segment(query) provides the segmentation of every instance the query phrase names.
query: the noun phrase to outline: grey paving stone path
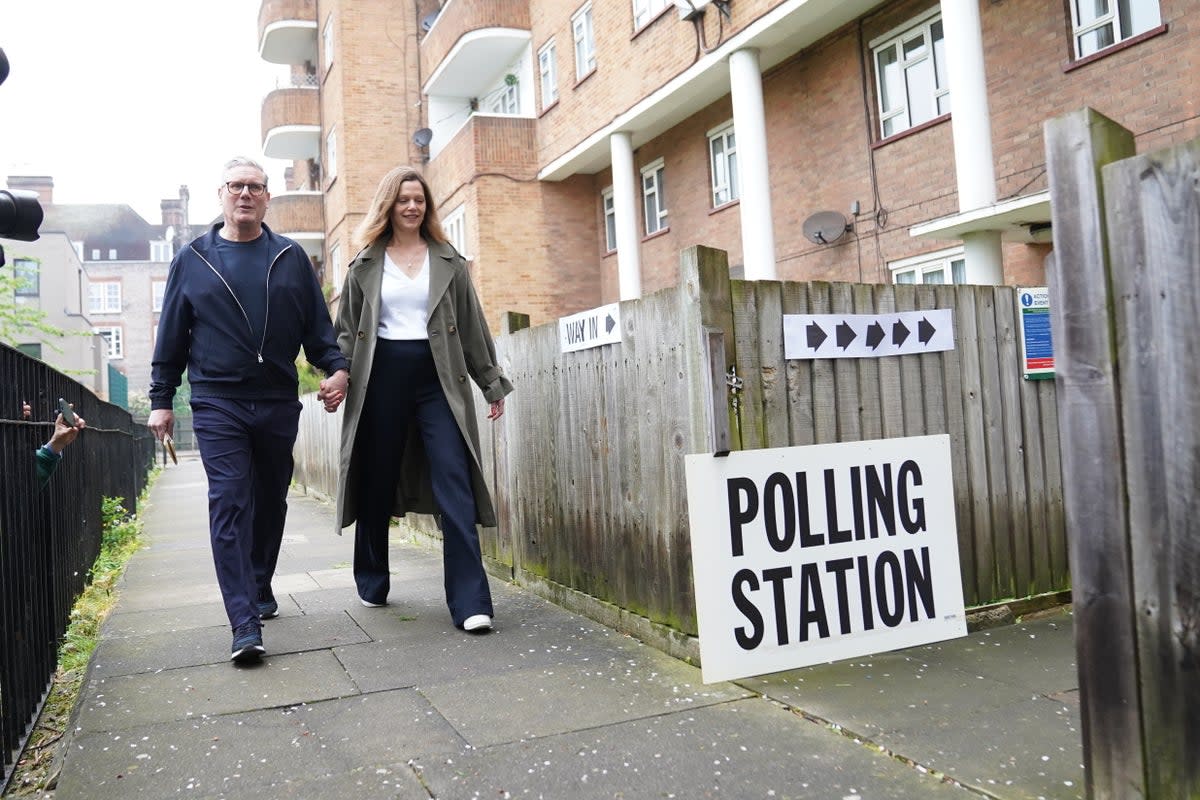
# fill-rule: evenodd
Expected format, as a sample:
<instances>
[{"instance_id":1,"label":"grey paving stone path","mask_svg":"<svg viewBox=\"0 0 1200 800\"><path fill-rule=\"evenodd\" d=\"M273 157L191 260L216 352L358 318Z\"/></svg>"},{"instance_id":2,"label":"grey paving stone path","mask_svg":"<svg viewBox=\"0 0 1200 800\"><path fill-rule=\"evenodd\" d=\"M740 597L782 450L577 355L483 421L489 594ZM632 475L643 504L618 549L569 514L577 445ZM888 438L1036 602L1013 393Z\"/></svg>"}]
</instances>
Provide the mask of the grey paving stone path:
<instances>
[{"instance_id":1,"label":"grey paving stone path","mask_svg":"<svg viewBox=\"0 0 1200 800\"><path fill-rule=\"evenodd\" d=\"M388 607L362 608L349 570L353 539L332 534L332 507L312 498L293 495L275 587L282 614L264 625L267 658L258 667L238 668L228 662L230 634L215 582L207 537L206 483L200 461L189 457L162 473L143 512L147 545L130 563L83 688L57 791L61 800L123 798L564 798L812 798L844 800L915 798L1083 798L1084 790L1071 619L1066 612L938 644L735 682L704 685L698 669L496 579L496 631L476 636L453 629L443 599L440 552L396 534L391 545L393 580Z\"/></svg>"}]
</instances>

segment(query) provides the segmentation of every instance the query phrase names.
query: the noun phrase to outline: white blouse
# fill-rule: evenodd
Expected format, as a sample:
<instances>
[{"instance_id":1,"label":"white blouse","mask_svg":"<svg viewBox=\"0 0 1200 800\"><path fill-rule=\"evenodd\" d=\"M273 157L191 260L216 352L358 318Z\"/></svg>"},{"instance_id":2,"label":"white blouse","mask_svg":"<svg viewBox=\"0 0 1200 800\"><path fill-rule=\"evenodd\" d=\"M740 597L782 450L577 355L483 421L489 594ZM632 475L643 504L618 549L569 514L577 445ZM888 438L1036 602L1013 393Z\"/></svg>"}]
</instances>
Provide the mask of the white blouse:
<instances>
[{"instance_id":1,"label":"white blouse","mask_svg":"<svg viewBox=\"0 0 1200 800\"><path fill-rule=\"evenodd\" d=\"M382 279L380 313L377 334L379 338L394 340L420 340L427 339L429 283L430 264L427 250L420 271L414 279L407 276L385 252L384 266Z\"/></svg>"}]
</instances>

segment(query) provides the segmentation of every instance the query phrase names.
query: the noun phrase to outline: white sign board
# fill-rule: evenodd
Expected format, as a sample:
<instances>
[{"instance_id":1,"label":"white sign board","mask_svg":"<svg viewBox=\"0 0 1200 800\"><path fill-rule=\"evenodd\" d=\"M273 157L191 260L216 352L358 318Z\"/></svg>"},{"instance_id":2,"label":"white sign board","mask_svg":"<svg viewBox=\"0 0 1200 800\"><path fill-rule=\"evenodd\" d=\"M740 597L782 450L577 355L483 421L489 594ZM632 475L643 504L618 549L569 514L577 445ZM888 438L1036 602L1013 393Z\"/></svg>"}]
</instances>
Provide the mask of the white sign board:
<instances>
[{"instance_id":1,"label":"white sign board","mask_svg":"<svg viewBox=\"0 0 1200 800\"><path fill-rule=\"evenodd\" d=\"M614 303L559 319L559 329L561 352L571 352L607 344L617 343L621 342L620 307L618 303Z\"/></svg>"},{"instance_id":2,"label":"white sign board","mask_svg":"<svg viewBox=\"0 0 1200 800\"><path fill-rule=\"evenodd\" d=\"M954 350L953 309L929 309L931 310L880 314L835 314L783 315L785 359L842 358L866 358Z\"/></svg>"},{"instance_id":3,"label":"white sign board","mask_svg":"<svg viewBox=\"0 0 1200 800\"><path fill-rule=\"evenodd\" d=\"M698 454L685 456L693 567L703 679L705 683L769 673L954 638L966 633L953 498L948 434L846 443L732 452L726 457Z\"/></svg>"}]
</instances>

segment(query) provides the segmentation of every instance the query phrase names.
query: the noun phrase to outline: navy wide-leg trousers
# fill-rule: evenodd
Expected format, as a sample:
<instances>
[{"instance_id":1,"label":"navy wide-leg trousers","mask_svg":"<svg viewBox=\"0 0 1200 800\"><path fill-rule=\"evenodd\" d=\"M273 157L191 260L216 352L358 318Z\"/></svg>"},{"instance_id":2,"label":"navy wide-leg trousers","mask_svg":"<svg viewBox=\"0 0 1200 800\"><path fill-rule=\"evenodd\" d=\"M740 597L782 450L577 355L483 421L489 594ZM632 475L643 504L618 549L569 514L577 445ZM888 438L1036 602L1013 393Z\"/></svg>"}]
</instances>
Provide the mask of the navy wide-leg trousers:
<instances>
[{"instance_id":1,"label":"navy wide-leg trousers","mask_svg":"<svg viewBox=\"0 0 1200 800\"><path fill-rule=\"evenodd\" d=\"M459 627L467 617L477 614L493 615L492 600L480 552L469 453L439 381L429 344L426 340L377 340L372 367L356 438L358 454L356 491L357 515L355 534L354 574L360 597L369 602L384 603L390 588L388 561L388 533L408 429L415 424L419 430L428 461L434 499L439 513L443 538L444 583L447 604L454 624Z\"/></svg>"},{"instance_id":2,"label":"navy wide-leg trousers","mask_svg":"<svg viewBox=\"0 0 1200 800\"><path fill-rule=\"evenodd\" d=\"M210 534L215 570L231 627L258 620L257 599L260 592L269 592L279 555L287 509L286 497L293 471L293 452L301 406L299 400L254 401L204 397L192 399L194 430L208 480Z\"/></svg>"}]
</instances>

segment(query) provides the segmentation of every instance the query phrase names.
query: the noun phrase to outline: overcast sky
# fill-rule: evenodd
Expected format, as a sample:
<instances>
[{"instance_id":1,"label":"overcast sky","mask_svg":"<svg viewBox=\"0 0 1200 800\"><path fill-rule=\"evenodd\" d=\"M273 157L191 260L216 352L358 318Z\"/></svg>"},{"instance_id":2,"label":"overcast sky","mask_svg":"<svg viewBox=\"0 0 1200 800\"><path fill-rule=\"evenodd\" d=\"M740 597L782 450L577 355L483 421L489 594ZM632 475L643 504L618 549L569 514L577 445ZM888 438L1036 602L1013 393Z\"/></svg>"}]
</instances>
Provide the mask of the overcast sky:
<instances>
[{"instance_id":1,"label":"overcast sky","mask_svg":"<svg viewBox=\"0 0 1200 800\"><path fill-rule=\"evenodd\" d=\"M161 223L160 200L177 197L180 184L189 186L191 223L206 223L221 212L216 196L222 164L235 154L260 159L268 169L273 190L280 191L286 162L261 158L261 101L288 68L261 61L257 49L259 0L0 0L0 45L10 61L10 76L0 88L0 186L12 175L48 175L53 178L55 203L128 203L150 223Z\"/></svg>"}]
</instances>

